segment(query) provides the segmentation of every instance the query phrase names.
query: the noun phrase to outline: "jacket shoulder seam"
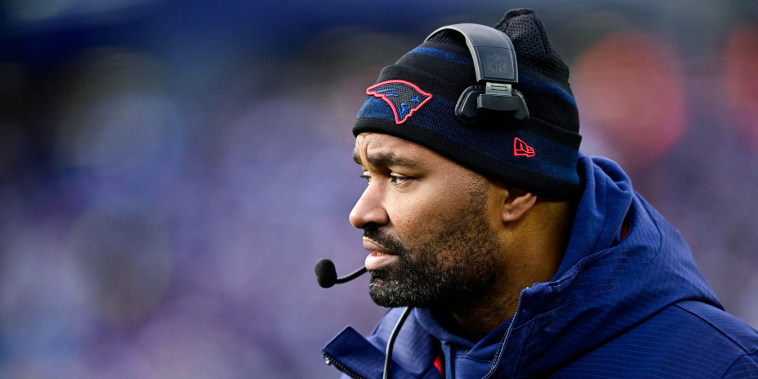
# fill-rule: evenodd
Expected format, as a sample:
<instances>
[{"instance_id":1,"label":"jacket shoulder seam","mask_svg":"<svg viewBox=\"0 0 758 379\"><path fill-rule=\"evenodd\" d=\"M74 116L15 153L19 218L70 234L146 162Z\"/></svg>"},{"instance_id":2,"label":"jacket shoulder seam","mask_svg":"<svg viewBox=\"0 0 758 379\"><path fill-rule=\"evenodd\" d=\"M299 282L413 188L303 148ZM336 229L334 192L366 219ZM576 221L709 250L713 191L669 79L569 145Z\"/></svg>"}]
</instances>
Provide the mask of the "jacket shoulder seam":
<instances>
[{"instance_id":1,"label":"jacket shoulder seam","mask_svg":"<svg viewBox=\"0 0 758 379\"><path fill-rule=\"evenodd\" d=\"M741 354L734 359L731 363L724 371L720 376L722 378L726 377L727 373L741 360L744 358L749 358L748 356L758 352L758 350L755 351L749 354L748 352ZM752 361L754 366L758 369L758 364L754 361Z\"/></svg>"},{"instance_id":2,"label":"jacket shoulder seam","mask_svg":"<svg viewBox=\"0 0 758 379\"><path fill-rule=\"evenodd\" d=\"M743 353L740 357L745 355L754 353L756 351L749 351L743 344L736 340L731 336L723 331L723 330L708 319L695 312L691 310L679 303L672 304L673 305L692 315L701 320L707 324L713 329L719 332L723 336L733 343L734 345L738 346ZM717 310L718 308L713 307Z\"/></svg>"}]
</instances>

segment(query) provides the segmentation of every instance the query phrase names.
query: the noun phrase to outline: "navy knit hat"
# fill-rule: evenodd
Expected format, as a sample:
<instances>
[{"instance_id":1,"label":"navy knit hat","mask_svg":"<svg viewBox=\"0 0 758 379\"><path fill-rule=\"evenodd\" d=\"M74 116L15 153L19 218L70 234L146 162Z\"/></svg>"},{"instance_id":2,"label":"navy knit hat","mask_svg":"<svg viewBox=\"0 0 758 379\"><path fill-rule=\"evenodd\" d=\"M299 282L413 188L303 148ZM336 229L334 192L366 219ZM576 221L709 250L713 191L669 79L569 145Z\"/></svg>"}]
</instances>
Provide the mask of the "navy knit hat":
<instances>
[{"instance_id":1,"label":"navy knit hat","mask_svg":"<svg viewBox=\"0 0 758 379\"><path fill-rule=\"evenodd\" d=\"M577 108L568 81L568 68L551 45L541 22L532 10L521 9L508 12L494 28L509 36L516 52L518 67L518 83L512 86L523 94L530 116L525 122L508 117L475 125L465 123L455 116L456 103L464 90L476 83L474 63L462 35L452 32L442 31L401 57L396 63L383 69L376 83L367 89L367 98L357 117L353 130L354 136L364 132L377 132L392 135L417 143L485 176L528 191L561 199L573 198L579 194L581 185L577 170L580 139ZM395 98L387 97L390 92Z\"/></svg>"}]
</instances>

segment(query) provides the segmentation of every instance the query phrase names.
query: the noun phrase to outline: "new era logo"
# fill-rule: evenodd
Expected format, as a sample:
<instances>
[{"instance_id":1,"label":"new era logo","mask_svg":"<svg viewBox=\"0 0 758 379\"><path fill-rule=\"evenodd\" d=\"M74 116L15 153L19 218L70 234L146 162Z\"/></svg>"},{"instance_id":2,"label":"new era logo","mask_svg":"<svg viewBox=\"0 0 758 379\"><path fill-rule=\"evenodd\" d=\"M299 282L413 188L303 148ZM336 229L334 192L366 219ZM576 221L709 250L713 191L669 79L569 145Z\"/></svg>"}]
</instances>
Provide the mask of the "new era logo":
<instances>
[{"instance_id":1,"label":"new era logo","mask_svg":"<svg viewBox=\"0 0 758 379\"><path fill-rule=\"evenodd\" d=\"M521 156L530 158L535 156L536 154L533 148L529 146L526 142L517 137L514 140L514 156Z\"/></svg>"}]
</instances>

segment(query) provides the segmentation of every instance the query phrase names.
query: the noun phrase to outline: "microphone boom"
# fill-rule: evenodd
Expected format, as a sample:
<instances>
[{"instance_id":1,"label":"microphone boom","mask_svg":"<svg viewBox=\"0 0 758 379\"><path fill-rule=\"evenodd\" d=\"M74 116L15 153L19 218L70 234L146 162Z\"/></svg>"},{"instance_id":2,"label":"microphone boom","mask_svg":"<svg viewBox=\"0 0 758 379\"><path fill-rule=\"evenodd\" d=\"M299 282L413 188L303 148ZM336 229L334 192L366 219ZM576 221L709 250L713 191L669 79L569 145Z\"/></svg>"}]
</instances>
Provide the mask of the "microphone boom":
<instances>
[{"instance_id":1,"label":"microphone boom","mask_svg":"<svg viewBox=\"0 0 758 379\"><path fill-rule=\"evenodd\" d=\"M350 281L358 277L367 272L367 270L365 266L363 266L351 273L346 276L342 277L336 279L336 283L342 283Z\"/></svg>"}]
</instances>

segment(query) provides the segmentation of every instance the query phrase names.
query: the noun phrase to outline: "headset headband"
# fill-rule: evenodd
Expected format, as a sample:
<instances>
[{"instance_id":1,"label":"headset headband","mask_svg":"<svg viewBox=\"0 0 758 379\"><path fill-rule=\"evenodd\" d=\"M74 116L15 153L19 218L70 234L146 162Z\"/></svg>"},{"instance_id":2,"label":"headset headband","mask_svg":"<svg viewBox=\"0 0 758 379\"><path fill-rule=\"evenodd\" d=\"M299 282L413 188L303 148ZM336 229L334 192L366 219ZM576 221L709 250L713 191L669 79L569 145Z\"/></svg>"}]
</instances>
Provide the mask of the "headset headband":
<instances>
[{"instance_id":1,"label":"headset headband","mask_svg":"<svg viewBox=\"0 0 758 379\"><path fill-rule=\"evenodd\" d=\"M518 68L515 50L509 37L500 31L483 25L468 23L462 23L442 27L431 33L425 41L440 32L446 30L454 31L462 35L471 54L474 65L477 84L464 90L456 106L456 116L465 122L470 123L480 121L484 118L492 118L492 112L511 112L513 118L521 121L529 118L529 112L522 94L511 85L518 83Z\"/></svg>"}]
</instances>

